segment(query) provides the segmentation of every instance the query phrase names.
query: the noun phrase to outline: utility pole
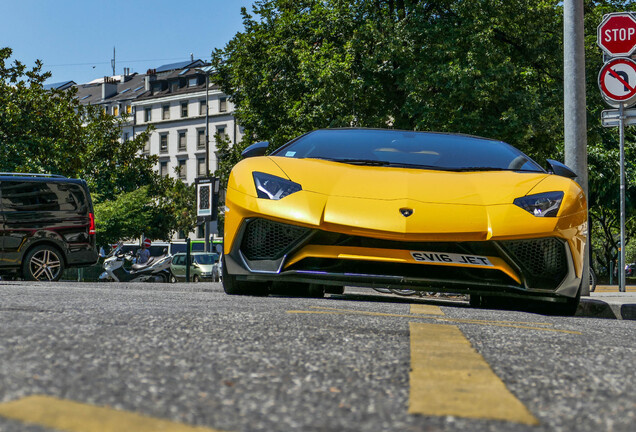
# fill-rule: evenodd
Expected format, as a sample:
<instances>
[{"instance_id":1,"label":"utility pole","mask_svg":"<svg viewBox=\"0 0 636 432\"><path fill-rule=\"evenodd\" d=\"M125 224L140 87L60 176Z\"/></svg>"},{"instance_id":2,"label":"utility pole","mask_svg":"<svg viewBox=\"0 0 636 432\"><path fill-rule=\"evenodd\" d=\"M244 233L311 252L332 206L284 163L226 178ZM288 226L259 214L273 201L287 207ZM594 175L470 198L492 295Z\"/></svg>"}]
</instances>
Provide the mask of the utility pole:
<instances>
[{"instance_id":1,"label":"utility pole","mask_svg":"<svg viewBox=\"0 0 636 432\"><path fill-rule=\"evenodd\" d=\"M115 58L116 60L115 51L115 47L113 47L113 58L111 59L112 75L113 76L117 75L116 74L116 63Z\"/></svg>"},{"instance_id":2,"label":"utility pole","mask_svg":"<svg viewBox=\"0 0 636 432\"><path fill-rule=\"evenodd\" d=\"M564 121L565 153L565 163L578 175L577 180L588 197L587 138L585 80L584 22L584 0L563 0L564 25ZM590 228L588 224L588 240L585 247L585 255L582 278L583 281L581 295L589 295L589 274Z\"/></svg>"},{"instance_id":3,"label":"utility pole","mask_svg":"<svg viewBox=\"0 0 636 432\"><path fill-rule=\"evenodd\" d=\"M206 173L206 177L210 178L210 168L209 170L210 162L210 155L209 128L209 71L206 71L205 77L206 93L206 98L205 107L206 111L205 120L206 124L205 129L205 145L206 155L205 159ZM210 234L210 222L207 218L204 226L205 244L205 253L210 251L209 241Z\"/></svg>"}]
</instances>

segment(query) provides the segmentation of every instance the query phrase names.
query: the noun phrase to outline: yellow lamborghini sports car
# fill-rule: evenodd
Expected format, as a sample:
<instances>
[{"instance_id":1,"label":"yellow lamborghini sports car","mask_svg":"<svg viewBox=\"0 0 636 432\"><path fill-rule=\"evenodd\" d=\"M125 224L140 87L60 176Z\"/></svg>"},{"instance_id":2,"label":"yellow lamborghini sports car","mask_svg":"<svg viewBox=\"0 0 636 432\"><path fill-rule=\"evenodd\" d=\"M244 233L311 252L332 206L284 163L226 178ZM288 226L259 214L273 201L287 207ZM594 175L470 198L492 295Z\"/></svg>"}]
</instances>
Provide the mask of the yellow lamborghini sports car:
<instances>
[{"instance_id":1,"label":"yellow lamborghini sports car","mask_svg":"<svg viewBox=\"0 0 636 432\"><path fill-rule=\"evenodd\" d=\"M517 149L501 141L463 135L374 129L326 129L304 134L265 157L267 143L255 143L243 152L244 159L232 169L227 188L225 215L223 286L227 294L266 294L279 284L300 295L321 296L326 292L341 292L345 286L448 292L469 294L473 305L482 305L494 297L524 297L548 302L557 313L574 313L579 301L587 221L586 199L580 186L572 179L576 175L560 162L549 161L549 172Z\"/></svg>"}]
</instances>

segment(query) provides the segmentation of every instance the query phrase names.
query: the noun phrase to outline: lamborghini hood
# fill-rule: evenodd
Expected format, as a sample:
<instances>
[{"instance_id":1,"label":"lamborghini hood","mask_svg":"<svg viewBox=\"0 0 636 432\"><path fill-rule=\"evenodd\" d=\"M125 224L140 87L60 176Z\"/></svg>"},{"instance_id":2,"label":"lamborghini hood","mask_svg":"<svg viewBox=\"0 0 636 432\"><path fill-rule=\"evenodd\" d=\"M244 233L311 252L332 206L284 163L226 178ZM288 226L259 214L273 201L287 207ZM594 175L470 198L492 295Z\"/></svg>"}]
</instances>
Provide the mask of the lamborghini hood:
<instances>
[{"instance_id":1,"label":"lamborghini hood","mask_svg":"<svg viewBox=\"0 0 636 432\"><path fill-rule=\"evenodd\" d=\"M526 195L529 191L545 178L549 174L532 172L525 173L509 171L477 172L455 172L355 165L315 159L298 159L282 157L269 157L292 181L300 184L303 190L336 197L366 198L378 200L394 200L409 199L427 203L459 204L466 205L486 205L509 204L516 198Z\"/></svg>"}]
</instances>

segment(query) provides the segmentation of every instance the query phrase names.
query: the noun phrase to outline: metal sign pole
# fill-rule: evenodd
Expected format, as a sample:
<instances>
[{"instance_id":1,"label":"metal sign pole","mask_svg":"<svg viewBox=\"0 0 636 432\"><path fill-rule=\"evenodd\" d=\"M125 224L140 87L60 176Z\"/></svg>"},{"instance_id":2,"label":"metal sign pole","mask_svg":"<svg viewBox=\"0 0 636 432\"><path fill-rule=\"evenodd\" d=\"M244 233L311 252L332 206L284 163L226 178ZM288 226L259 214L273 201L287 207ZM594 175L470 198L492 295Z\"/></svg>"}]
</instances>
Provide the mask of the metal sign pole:
<instances>
[{"instance_id":1,"label":"metal sign pole","mask_svg":"<svg viewBox=\"0 0 636 432\"><path fill-rule=\"evenodd\" d=\"M625 292L626 281L625 274L625 202L625 173L624 164L625 160L624 153L624 132L625 122L624 103L621 102L619 106L619 136L620 158L620 241L619 266L618 270L619 278L619 292Z\"/></svg>"}]
</instances>

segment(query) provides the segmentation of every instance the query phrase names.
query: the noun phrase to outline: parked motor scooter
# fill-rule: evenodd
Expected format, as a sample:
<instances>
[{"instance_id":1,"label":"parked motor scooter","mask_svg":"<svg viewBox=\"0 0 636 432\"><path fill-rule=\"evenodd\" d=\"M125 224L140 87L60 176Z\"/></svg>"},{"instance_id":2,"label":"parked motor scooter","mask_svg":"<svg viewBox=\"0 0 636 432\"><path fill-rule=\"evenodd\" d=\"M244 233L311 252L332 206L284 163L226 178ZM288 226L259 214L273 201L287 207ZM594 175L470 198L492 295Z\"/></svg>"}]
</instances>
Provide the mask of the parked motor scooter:
<instances>
[{"instance_id":1,"label":"parked motor scooter","mask_svg":"<svg viewBox=\"0 0 636 432\"><path fill-rule=\"evenodd\" d=\"M126 267L125 263L134 261L131 253L125 254L120 251L124 243L119 243L115 249L105 258L103 265L104 271L99 278L100 281L137 282L168 282L170 279L170 265L172 260L172 256L167 254L167 250L163 255L156 257L151 257L146 263L140 264L133 263L129 271Z\"/></svg>"}]
</instances>

